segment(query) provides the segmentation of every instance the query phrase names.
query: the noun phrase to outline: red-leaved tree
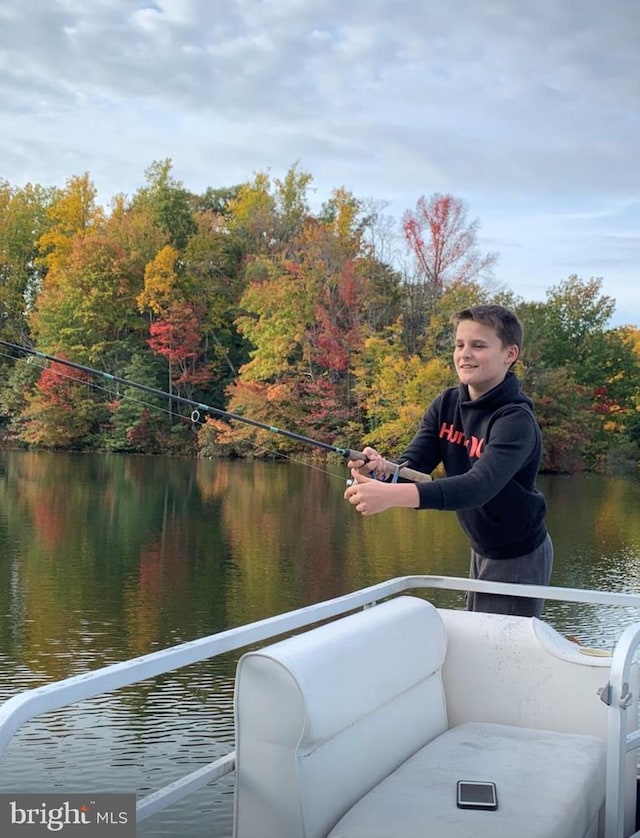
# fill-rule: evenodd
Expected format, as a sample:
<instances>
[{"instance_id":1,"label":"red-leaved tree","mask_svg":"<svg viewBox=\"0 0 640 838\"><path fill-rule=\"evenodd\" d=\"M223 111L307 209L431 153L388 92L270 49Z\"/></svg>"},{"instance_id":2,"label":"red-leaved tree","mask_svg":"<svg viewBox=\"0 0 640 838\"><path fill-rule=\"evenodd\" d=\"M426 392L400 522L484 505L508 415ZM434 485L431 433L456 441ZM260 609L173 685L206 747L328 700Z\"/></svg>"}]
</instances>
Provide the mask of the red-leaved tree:
<instances>
[{"instance_id":1,"label":"red-leaved tree","mask_svg":"<svg viewBox=\"0 0 640 838\"><path fill-rule=\"evenodd\" d=\"M402 221L404 236L415 259L418 279L430 285L433 292L439 293L445 284L456 281L473 281L489 275L498 255L492 252L482 256L477 249L478 220L468 223L466 206L463 201L451 195L434 193L428 201L422 196L418 201L415 211L405 211Z\"/></svg>"},{"instance_id":2,"label":"red-leaved tree","mask_svg":"<svg viewBox=\"0 0 640 838\"><path fill-rule=\"evenodd\" d=\"M201 341L202 334L200 318L192 306L185 303L174 303L162 316L151 324L148 342L153 351L167 359L169 363L170 391L182 390L190 396L196 388L210 381L212 373L202 358Z\"/></svg>"},{"instance_id":3,"label":"red-leaved tree","mask_svg":"<svg viewBox=\"0 0 640 838\"><path fill-rule=\"evenodd\" d=\"M29 444L49 448L82 448L90 444L90 438L95 436L101 422L105 416L105 408L94 400L91 388L90 376L82 371L75 371L71 375L65 365L58 363L53 363L43 371L37 383L35 391L27 396L26 405L22 413L23 423L20 438Z\"/></svg>"}]
</instances>

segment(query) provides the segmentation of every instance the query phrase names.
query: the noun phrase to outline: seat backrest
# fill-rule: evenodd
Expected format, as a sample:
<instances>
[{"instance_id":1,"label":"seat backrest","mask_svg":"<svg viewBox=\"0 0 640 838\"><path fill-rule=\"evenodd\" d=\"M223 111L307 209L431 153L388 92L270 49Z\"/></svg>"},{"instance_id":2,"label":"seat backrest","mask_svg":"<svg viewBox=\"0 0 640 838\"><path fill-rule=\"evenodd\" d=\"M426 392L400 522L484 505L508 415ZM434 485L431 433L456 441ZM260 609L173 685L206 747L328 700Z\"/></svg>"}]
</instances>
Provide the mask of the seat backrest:
<instances>
[{"instance_id":1,"label":"seat backrest","mask_svg":"<svg viewBox=\"0 0 640 838\"><path fill-rule=\"evenodd\" d=\"M417 750L448 727L441 671L446 652L446 635L440 615L432 605L418 597L401 596L242 656L238 664L235 693L236 741L236 774L234 838L322 838L353 804Z\"/></svg>"}]
</instances>

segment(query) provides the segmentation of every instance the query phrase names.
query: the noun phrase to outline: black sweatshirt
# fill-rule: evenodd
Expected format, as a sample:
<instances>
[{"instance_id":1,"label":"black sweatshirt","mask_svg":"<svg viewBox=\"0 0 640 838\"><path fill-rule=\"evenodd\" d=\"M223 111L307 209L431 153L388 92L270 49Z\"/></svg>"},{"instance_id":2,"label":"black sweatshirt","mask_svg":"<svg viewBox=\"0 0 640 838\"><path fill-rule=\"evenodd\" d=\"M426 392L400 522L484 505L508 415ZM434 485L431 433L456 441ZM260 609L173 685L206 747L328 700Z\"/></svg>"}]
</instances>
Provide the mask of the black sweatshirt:
<instances>
[{"instance_id":1,"label":"black sweatshirt","mask_svg":"<svg viewBox=\"0 0 640 838\"><path fill-rule=\"evenodd\" d=\"M455 510L460 524L475 551L482 556L494 559L509 559L532 552L543 542L547 534L545 523L546 504L543 495L534 487L542 450L541 432L532 410L532 402L522 391L518 377L509 372L503 382L477 399L471 401L466 384L447 389L433 401L424 415L419 430L398 460L412 468L429 473L441 462L444 466L447 477L429 482L417 483L421 509Z\"/></svg>"}]
</instances>

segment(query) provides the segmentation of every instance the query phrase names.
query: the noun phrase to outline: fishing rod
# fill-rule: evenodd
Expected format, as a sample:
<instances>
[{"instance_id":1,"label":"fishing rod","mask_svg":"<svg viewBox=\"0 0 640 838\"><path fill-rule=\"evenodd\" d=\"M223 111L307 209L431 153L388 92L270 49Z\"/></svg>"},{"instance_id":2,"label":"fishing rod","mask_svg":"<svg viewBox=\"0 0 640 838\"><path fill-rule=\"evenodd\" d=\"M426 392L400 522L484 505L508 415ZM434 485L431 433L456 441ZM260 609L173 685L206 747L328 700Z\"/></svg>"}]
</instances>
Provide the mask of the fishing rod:
<instances>
[{"instance_id":1,"label":"fishing rod","mask_svg":"<svg viewBox=\"0 0 640 838\"><path fill-rule=\"evenodd\" d=\"M147 393L164 398L192 407L194 412L199 411L221 417L227 420L236 421L339 455L347 460L367 462L366 454L353 449L340 447L271 425L231 412L181 396L174 394L84 365L42 352L22 345L0 340L0 345L51 362L61 364L70 368L99 377L111 382L138 389ZM400 477L414 482L425 482L431 479L429 475L385 459L383 467L384 474L396 479Z\"/></svg>"}]
</instances>

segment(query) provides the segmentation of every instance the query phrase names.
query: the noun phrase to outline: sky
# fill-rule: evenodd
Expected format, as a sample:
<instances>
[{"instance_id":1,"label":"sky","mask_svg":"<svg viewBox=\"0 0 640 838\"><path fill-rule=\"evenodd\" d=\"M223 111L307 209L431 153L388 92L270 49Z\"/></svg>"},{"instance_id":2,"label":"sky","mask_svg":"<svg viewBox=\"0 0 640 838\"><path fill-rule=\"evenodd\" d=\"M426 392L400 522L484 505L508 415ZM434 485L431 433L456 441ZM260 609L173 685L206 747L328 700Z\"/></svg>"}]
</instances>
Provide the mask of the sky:
<instances>
[{"instance_id":1,"label":"sky","mask_svg":"<svg viewBox=\"0 0 640 838\"><path fill-rule=\"evenodd\" d=\"M235 0L0 0L0 178L19 188L29 182L63 187L70 178L88 172L106 207L117 193L132 195L145 183L145 170L155 161L171 158L173 177L195 193L249 181L260 171L279 179L294 165L313 176L311 197L319 207L341 186L363 200L375 200L395 223L424 196L448 192L466 203L469 221L479 220L479 251L498 253L494 279L526 300L545 300L547 291L576 273L581 279L602 278L602 294L617 301L611 325L640 325L640 2L633 0Z\"/></svg>"}]
</instances>

